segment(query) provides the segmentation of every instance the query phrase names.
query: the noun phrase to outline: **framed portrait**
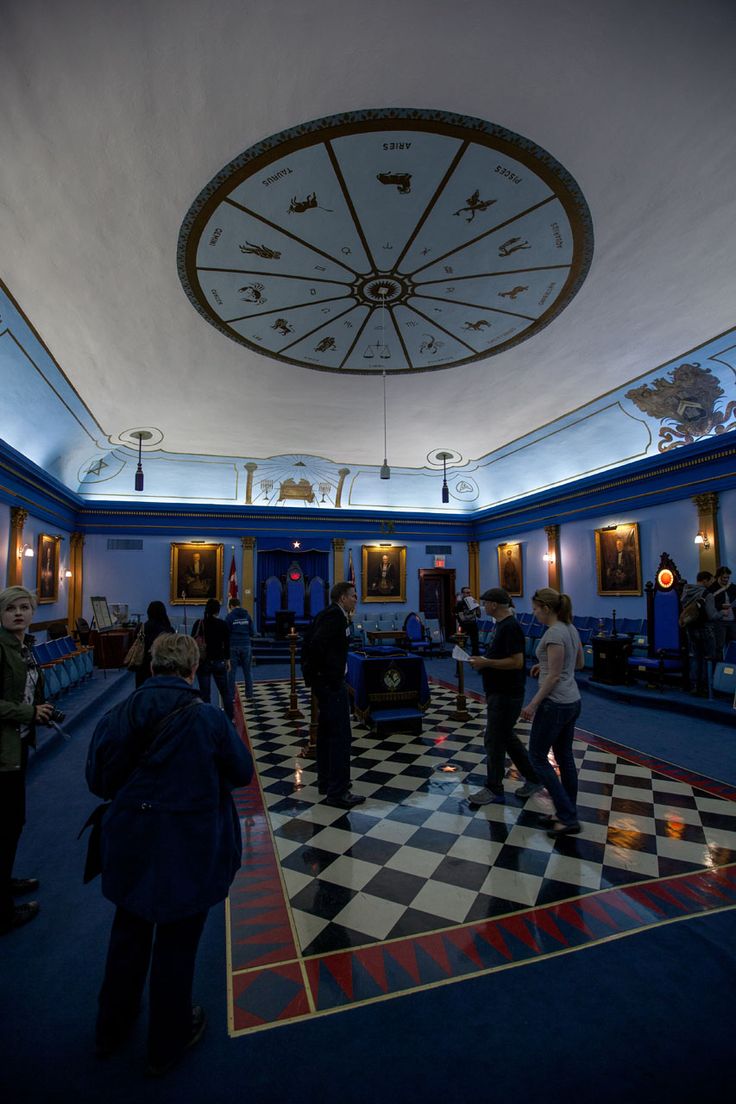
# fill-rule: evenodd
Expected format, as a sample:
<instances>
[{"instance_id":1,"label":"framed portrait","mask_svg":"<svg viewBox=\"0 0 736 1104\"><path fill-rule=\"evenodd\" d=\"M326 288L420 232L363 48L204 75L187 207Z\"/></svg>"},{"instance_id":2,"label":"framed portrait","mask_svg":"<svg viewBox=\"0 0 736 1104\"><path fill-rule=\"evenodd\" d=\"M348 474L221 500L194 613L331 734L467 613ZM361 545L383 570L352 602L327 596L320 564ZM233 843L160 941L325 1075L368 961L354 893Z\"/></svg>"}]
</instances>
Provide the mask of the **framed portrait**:
<instances>
[{"instance_id":1,"label":"framed portrait","mask_svg":"<svg viewBox=\"0 0 736 1104\"><path fill-rule=\"evenodd\" d=\"M59 589L60 538L46 534L40 534L38 538L37 559L37 599L39 604L57 602Z\"/></svg>"},{"instance_id":2,"label":"framed portrait","mask_svg":"<svg viewBox=\"0 0 736 1104\"><path fill-rule=\"evenodd\" d=\"M406 602L406 546L364 546L362 548L362 602Z\"/></svg>"},{"instance_id":3,"label":"framed portrait","mask_svg":"<svg viewBox=\"0 0 736 1104\"><path fill-rule=\"evenodd\" d=\"M224 545L203 543L171 543L170 585L170 605L203 605L210 597L222 602L223 588L223 567Z\"/></svg>"},{"instance_id":4,"label":"framed portrait","mask_svg":"<svg viewBox=\"0 0 736 1104\"><path fill-rule=\"evenodd\" d=\"M523 595L522 545L518 543L505 543L497 546L498 560L499 585L505 589L510 596L519 597Z\"/></svg>"},{"instance_id":5,"label":"framed portrait","mask_svg":"<svg viewBox=\"0 0 736 1104\"><path fill-rule=\"evenodd\" d=\"M616 596L627 595L634 596L642 594L640 552L638 523L627 523L595 530L596 569L598 594Z\"/></svg>"}]
</instances>

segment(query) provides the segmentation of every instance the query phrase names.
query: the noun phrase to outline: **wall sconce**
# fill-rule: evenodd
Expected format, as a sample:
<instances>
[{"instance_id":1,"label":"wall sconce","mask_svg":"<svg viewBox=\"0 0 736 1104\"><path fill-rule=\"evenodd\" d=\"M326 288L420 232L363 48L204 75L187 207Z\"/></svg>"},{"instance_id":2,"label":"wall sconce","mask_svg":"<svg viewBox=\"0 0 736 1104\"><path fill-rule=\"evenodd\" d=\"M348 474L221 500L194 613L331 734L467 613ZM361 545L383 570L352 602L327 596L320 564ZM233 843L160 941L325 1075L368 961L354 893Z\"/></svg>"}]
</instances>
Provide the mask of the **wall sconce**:
<instances>
[{"instance_id":1,"label":"wall sconce","mask_svg":"<svg viewBox=\"0 0 736 1104\"><path fill-rule=\"evenodd\" d=\"M555 557L553 553L545 552L542 557L543 561L548 563L555 564Z\"/></svg>"},{"instance_id":2,"label":"wall sconce","mask_svg":"<svg viewBox=\"0 0 736 1104\"><path fill-rule=\"evenodd\" d=\"M73 573L70 569L66 569L64 573L64 578L69 579L73 577Z\"/></svg>"},{"instance_id":3,"label":"wall sconce","mask_svg":"<svg viewBox=\"0 0 736 1104\"><path fill-rule=\"evenodd\" d=\"M36 555L32 546L28 544L24 544L18 551L18 559L27 558L32 558Z\"/></svg>"},{"instance_id":4,"label":"wall sconce","mask_svg":"<svg viewBox=\"0 0 736 1104\"><path fill-rule=\"evenodd\" d=\"M708 550L710 549L710 542L706 532L701 530L696 535L693 542L697 545L702 546L703 549Z\"/></svg>"}]
</instances>

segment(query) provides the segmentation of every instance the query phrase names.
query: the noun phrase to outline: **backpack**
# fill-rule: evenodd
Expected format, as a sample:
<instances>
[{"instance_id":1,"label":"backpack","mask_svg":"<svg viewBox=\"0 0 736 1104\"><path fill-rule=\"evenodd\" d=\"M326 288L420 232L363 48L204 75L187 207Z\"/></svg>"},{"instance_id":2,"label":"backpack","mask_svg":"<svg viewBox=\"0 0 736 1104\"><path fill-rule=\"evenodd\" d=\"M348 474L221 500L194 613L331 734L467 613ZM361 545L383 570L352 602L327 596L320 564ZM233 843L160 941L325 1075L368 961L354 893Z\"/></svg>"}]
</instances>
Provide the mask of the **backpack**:
<instances>
[{"instance_id":1,"label":"backpack","mask_svg":"<svg viewBox=\"0 0 736 1104\"><path fill-rule=\"evenodd\" d=\"M312 650L312 642L317 625L326 611L323 610L306 626L303 633L300 657L300 664L304 683L307 688L311 688L314 679L318 672L318 654Z\"/></svg>"},{"instance_id":2,"label":"backpack","mask_svg":"<svg viewBox=\"0 0 736 1104\"><path fill-rule=\"evenodd\" d=\"M681 611L678 620L679 626L685 629L694 627L705 620L705 601L701 598L696 598L686 604Z\"/></svg>"}]
</instances>

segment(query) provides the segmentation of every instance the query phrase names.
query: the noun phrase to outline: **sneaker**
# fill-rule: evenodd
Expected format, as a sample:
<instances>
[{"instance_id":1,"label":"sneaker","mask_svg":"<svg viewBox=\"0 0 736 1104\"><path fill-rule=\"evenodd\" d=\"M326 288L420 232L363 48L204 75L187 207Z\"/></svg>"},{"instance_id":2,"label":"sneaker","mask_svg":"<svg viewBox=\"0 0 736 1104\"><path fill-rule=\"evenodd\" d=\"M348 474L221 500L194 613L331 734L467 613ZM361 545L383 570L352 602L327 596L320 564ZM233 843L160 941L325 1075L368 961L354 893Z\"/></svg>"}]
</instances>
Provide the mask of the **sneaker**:
<instances>
[{"instance_id":1,"label":"sneaker","mask_svg":"<svg viewBox=\"0 0 736 1104\"><path fill-rule=\"evenodd\" d=\"M468 796L468 803L472 805L481 806L493 803L503 802L504 796L503 792L497 793L485 787Z\"/></svg>"},{"instance_id":2,"label":"sneaker","mask_svg":"<svg viewBox=\"0 0 736 1104\"><path fill-rule=\"evenodd\" d=\"M526 799L543 790L544 788L541 784L537 784L527 781L515 791L515 796L524 799Z\"/></svg>"}]
</instances>

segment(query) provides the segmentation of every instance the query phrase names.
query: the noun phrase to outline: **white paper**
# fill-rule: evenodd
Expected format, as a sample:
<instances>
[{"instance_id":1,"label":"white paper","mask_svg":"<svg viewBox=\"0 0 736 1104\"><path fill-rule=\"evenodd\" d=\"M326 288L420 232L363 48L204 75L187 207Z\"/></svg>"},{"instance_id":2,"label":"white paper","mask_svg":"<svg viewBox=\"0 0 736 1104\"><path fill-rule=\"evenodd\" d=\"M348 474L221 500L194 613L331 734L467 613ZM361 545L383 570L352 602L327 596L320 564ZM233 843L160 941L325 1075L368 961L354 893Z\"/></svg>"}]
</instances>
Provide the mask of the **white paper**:
<instances>
[{"instance_id":1,"label":"white paper","mask_svg":"<svg viewBox=\"0 0 736 1104\"><path fill-rule=\"evenodd\" d=\"M466 596L464 601L468 609L472 611L480 608L480 603L474 597L470 596Z\"/></svg>"},{"instance_id":2,"label":"white paper","mask_svg":"<svg viewBox=\"0 0 736 1104\"><path fill-rule=\"evenodd\" d=\"M469 654L458 645L455 645L452 652L451 658L463 662L467 662L471 658Z\"/></svg>"}]
</instances>

